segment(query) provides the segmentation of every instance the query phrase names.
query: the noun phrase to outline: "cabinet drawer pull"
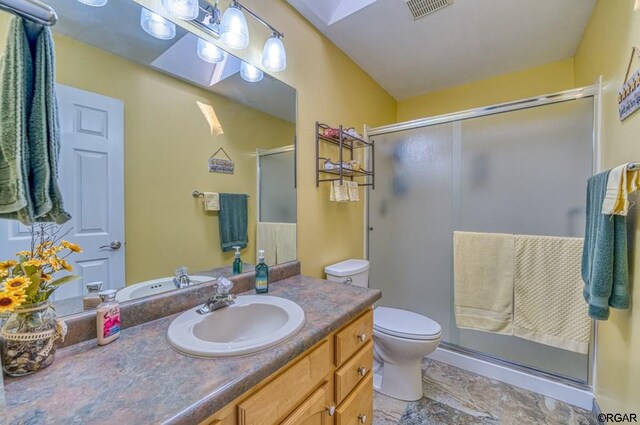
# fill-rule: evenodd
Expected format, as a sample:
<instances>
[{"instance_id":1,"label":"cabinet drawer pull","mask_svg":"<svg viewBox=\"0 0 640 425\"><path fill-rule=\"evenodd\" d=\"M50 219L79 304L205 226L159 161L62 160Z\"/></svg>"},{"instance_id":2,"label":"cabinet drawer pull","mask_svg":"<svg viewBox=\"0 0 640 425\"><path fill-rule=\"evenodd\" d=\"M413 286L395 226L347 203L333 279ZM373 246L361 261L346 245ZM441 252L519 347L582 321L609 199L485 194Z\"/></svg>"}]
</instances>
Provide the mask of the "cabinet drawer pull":
<instances>
[{"instance_id":1,"label":"cabinet drawer pull","mask_svg":"<svg viewBox=\"0 0 640 425\"><path fill-rule=\"evenodd\" d=\"M367 416L363 414L362 414L358 416L359 422L363 424L367 423L366 422Z\"/></svg>"},{"instance_id":2,"label":"cabinet drawer pull","mask_svg":"<svg viewBox=\"0 0 640 425\"><path fill-rule=\"evenodd\" d=\"M332 405L333 406L331 406L327 408L327 413L328 411L329 416L334 416L336 408L336 407Z\"/></svg>"},{"instance_id":3,"label":"cabinet drawer pull","mask_svg":"<svg viewBox=\"0 0 640 425\"><path fill-rule=\"evenodd\" d=\"M358 338L361 342L365 342L367 340L367 336L366 333L363 333L359 335Z\"/></svg>"},{"instance_id":4,"label":"cabinet drawer pull","mask_svg":"<svg viewBox=\"0 0 640 425\"><path fill-rule=\"evenodd\" d=\"M357 370L360 376L365 376L367 372L367 369L364 367L359 367L358 370Z\"/></svg>"}]
</instances>

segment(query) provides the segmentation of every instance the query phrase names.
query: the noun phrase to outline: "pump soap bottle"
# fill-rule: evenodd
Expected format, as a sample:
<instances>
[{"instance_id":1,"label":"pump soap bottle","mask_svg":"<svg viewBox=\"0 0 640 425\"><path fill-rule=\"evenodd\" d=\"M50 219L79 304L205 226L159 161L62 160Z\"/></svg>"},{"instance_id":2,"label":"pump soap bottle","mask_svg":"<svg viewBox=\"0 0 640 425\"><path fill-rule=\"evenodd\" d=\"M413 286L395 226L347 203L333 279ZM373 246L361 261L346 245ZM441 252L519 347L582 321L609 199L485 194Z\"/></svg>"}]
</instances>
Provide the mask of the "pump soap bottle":
<instances>
[{"instance_id":1,"label":"pump soap bottle","mask_svg":"<svg viewBox=\"0 0 640 425\"><path fill-rule=\"evenodd\" d=\"M120 311L120 307L118 302L115 298L117 290L112 289L108 290L102 291L99 294L103 302L97 306L97 340L99 345L105 345L113 341L119 337L121 328Z\"/></svg>"},{"instance_id":2,"label":"pump soap bottle","mask_svg":"<svg viewBox=\"0 0 640 425\"><path fill-rule=\"evenodd\" d=\"M95 309L101 302L101 298L99 294L101 290L103 282L99 281L94 282L86 283L87 290L87 294L83 298L83 309L86 310Z\"/></svg>"},{"instance_id":3,"label":"pump soap bottle","mask_svg":"<svg viewBox=\"0 0 640 425\"><path fill-rule=\"evenodd\" d=\"M260 294L268 292L268 280L269 272L268 267L265 263L264 250L259 250L259 262L255 268L256 293Z\"/></svg>"},{"instance_id":4,"label":"pump soap bottle","mask_svg":"<svg viewBox=\"0 0 640 425\"><path fill-rule=\"evenodd\" d=\"M234 275L241 274L242 272L243 264L240 255L240 246L233 246L233 249L235 249L235 258L233 264L233 273Z\"/></svg>"}]
</instances>

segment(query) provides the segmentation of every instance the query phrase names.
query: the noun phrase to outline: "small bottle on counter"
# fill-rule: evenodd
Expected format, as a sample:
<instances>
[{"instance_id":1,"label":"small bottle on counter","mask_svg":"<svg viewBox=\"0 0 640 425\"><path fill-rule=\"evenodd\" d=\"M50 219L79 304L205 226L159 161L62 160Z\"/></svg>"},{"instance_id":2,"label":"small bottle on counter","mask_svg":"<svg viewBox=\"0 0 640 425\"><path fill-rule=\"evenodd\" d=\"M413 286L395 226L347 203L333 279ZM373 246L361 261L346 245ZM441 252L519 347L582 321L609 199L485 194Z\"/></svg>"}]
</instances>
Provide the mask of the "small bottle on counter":
<instances>
[{"instance_id":1,"label":"small bottle on counter","mask_svg":"<svg viewBox=\"0 0 640 425\"><path fill-rule=\"evenodd\" d=\"M268 278L269 272L268 267L265 262L264 250L259 250L259 262L255 268L256 293L260 294L268 292Z\"/></svg>"},{"instance_id":2,"label":"small bottle on counter","mask_svg":"<svg viewBox=\"0 0 640 425\"><path fill-rule=\"evenodd\" d=\"M241 274L242 272L242 268L243 264L241 259L240 246L234 246L233 249L235 249L235 258L233 264L233 275Z\"/></svg>"},{"instance_id":3,"label":"small bottle on counter","mask_svg":"<svg viewBox=\"0 0 640 425\"><path fill-rule=\"evenodd\" d=\"M95 309L102 302L99 293L101 289L103 282L99 281L94 282L86 283L87 293L83 298L83 309L86 310Z\"/></svg>"},{"instance_id":4,"label":"small bottle on counter","mask_svg":"<svg viewBox=\"0 0 640 425\"><path fill-rule=\"evenodd\" d=\"M97 306L97 340L99 345L106 345L119 337L121 328L120 319L120 308L119 303L115 298L117 290L112 289L99 292L102 302L102 303Z\"/></svg>"}]
</instances>

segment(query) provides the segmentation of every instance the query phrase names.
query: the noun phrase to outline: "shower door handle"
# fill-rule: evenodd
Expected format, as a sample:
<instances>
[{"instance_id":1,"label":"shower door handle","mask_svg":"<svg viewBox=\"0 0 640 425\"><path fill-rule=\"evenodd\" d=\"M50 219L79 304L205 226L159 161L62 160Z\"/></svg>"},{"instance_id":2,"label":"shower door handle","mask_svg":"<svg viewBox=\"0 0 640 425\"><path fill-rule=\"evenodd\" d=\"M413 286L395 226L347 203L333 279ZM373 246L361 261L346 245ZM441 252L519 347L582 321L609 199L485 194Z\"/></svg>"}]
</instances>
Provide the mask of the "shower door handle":
<instances>
[{"instance_id":1,"label":"shower door handle","mask_svg":"<svg viewBox=\"0 0 640 425\"><path fill-rule=\"evenodd\" d=\"M368 227L368 229L371 233L374 229L373 227Z\"/></svg>"}]
</instances>

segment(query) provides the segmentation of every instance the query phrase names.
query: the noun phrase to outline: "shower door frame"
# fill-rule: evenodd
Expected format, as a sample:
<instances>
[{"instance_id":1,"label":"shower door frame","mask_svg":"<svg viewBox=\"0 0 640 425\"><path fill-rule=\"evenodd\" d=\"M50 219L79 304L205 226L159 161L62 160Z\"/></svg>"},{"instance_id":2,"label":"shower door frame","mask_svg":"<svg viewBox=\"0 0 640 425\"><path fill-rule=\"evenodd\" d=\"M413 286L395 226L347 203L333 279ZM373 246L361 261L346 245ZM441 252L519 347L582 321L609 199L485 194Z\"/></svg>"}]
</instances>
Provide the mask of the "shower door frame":
<instances>
[{"instance_id":1,"label":"shower door frame","mask_svg":"<svg viewBox=\"0 0 640 425\"><path fill-rule=\"evenodd\" d=\"M365 137L370 138L375 136L431 126L439 124L460 122L464 120L565 102L592 97L593 104L592 174L601 171L600 131L601 124L602 76L594 85L533 97L436 116L417 119L390 125L372 128L365 125ZM595 386L595 370L597 335L597 322L592 319L592 338L589 345L587 372L587 382L585 382L527 365L496 357L489 354L463 347L456 344L442 342L441 346L445 349L477 359L503 366L539 377L550 379L578 388L592 391ZM370 201L370 188L365 194L364 221L365 225L364 232L365 236L363 250L365 258L369 259L369 245L370 219L369 215Z\"/></svg>"}]
</instances>

